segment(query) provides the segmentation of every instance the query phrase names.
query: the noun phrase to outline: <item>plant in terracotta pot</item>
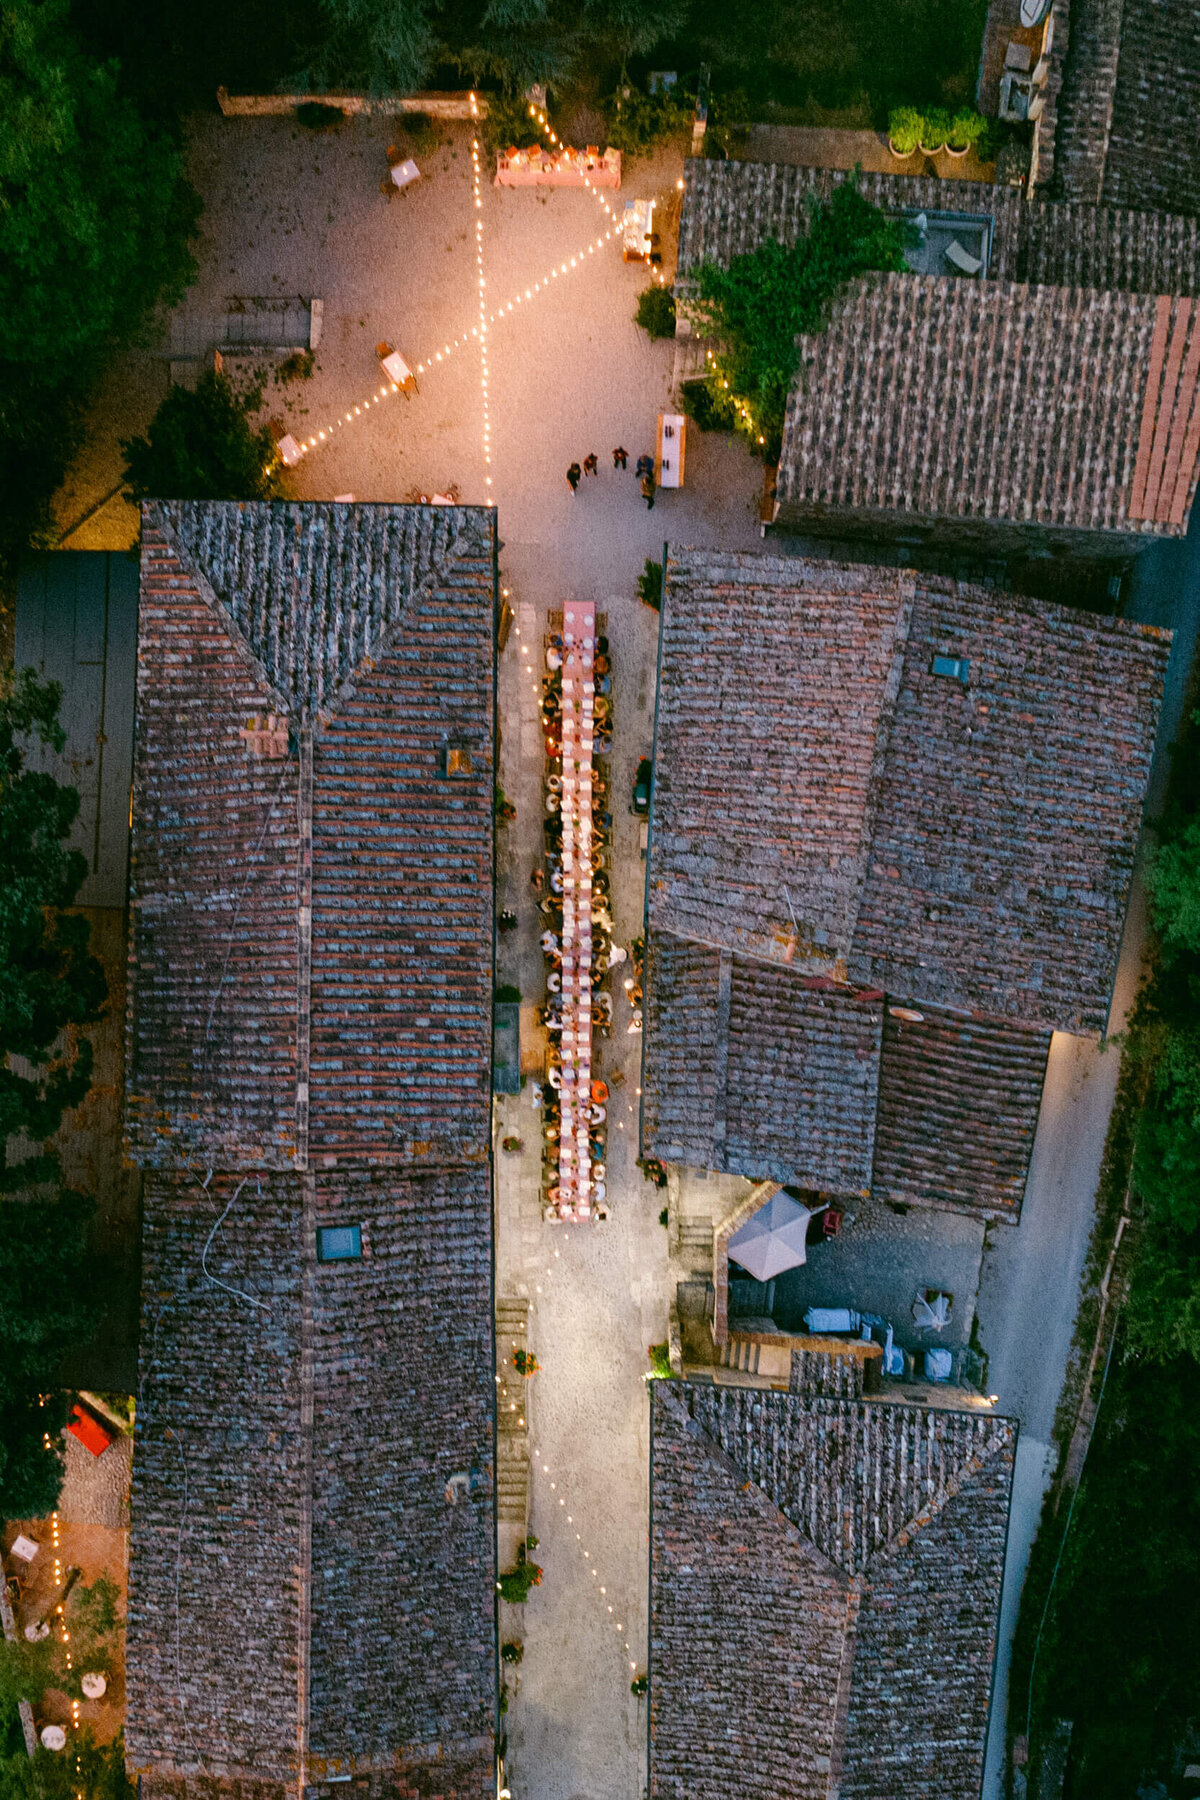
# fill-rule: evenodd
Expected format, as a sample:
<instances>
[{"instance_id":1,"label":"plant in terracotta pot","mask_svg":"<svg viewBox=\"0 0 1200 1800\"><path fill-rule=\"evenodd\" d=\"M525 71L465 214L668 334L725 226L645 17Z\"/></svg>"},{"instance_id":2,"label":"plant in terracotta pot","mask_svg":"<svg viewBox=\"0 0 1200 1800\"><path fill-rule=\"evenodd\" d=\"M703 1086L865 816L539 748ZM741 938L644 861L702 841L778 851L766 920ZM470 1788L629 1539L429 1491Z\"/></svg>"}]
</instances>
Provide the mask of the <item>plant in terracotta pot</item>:
<instances>
[{"instance_id":1,"label":"plant in terracotta pot","mask_svg":"<svg viewBox=\"0 0 1200 1800\"><path fill-rule=\"evenodd\" d=\"M922 126L919 147L924 154L932 156L937 154L946 147L953 124L952 116L946 108L935 107L926 110L922 116Z\"/></svg>"},{"instance_id":2,"label":"plant in terracotta pot","mask_svg":"<svg viewBox=\"0 0 1200 1800\"><path fill-rule=\"evenodd\" d=\"M888 126L888 140L891 153L899 159L906 159L914 153L920 143L924 122L921 113L913 107L901 107L890 111Z\"/></svg>"},{"instance_id":3,"label":"plant in terracotta pot","mask_svg":"<svg viewBox=\"0 0 1200 1800\"><path fill-rule=\"evenodd\" d=\"M962 108L952 116L945 149L953 156L961 157L978 144L986 131L988 123L981 114L971 108Z\"/></svg>"}]
</instances>

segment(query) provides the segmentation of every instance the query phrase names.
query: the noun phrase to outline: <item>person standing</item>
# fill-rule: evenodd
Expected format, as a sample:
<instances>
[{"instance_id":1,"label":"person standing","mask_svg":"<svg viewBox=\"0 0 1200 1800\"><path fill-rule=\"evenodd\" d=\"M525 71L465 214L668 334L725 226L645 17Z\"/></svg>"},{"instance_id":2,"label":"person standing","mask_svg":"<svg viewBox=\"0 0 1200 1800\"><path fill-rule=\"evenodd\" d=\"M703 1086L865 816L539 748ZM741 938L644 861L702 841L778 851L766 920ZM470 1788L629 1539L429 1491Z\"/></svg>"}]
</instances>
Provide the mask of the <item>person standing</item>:
<instances>
[{"instance_id":1,"label":"person standing","mask_svg":"<svg viewBox=\"0 0 1200 1800\"><path fill-rule=\"evenodd\" d=\"M584 474L590 476L596 476L598 473L598 459L596 453L590 453L584 458L583 469Z\"/></svg>"},{"instance_id":2,"label":"person standing","mask_svg":"<svg viewBox=\"0 0 1200 1800\"><path fill-rule=\"evenodd\" d=\"M577 492L581 476L581 470L578 462L573 462L568 468L566 477L573 496Z\"/></svg>"},{"instance_id":3,"label":"person standing","mask_svg":"<svg viewBox=\"0 0 1200 1800\"><path fill-rule=\"evenodd\" d=\"M628 458L626 449L622 447L613 448L612 454L612 458L614 470L618 469L623 470L627 469L627 464Z\"/></svg>"},{"instance_id":4,"label":"person standing","mask_svg":"<svg viewBox=\"0 0 1200 1800\"><path fill-rule=\"evenodd\" d=\"M646 502L648 509L653 509L656 487L654 476L652 472L644 473L641 478L641 493Z\"/></svg>"}]
</instances>

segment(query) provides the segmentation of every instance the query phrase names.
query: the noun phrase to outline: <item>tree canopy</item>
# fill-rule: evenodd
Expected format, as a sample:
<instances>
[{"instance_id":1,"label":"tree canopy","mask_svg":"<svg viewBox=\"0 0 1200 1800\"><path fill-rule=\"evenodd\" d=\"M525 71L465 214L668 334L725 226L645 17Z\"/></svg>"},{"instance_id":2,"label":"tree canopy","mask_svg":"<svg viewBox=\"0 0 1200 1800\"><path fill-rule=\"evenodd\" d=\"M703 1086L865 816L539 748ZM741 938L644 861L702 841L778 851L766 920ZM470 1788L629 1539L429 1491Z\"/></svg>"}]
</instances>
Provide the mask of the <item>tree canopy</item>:
<instances>
[{"instance_id":1,"label":"tree canopy","mask_svg":"<svg viewBox=\"0 0 1200 1800\"><path fill-rule=\"evenodd\" d=\"M268 426L253 427L250 416L261 400L260 388L240 397L223 374L210 370L202 375L194 391L173 385L151 422L147 435L121 442L126 459L125 477L133 498L265 500L278 495L281 464Z\"/></svg>"},{"instance_id":2,"label":"tree canopy","mask_svg":"<svg viewBox=\"0 0 1200 1800\"><path fill-rule=\"evenodd\" d=\"M0 308L6 326L0 353L0 563L12 564L29 541L48 541L50 499L77 441L84 400L108 350L135 339L156 301L177 299L195 272L187 244L199 215L199 201L183 177L181 150L172 132L146 119L123 91L117 64L90 58L72 26L68 0L7 0L0 12Z\"/></svg>"},{"instance_id":3,"label":"tree canopy","mask_svg":"<svg viewBox=\"0 0 1200 1800\"><path fill-rule=\"evenodd\" d=\"M93 1316L93 1292L86 1275L86 1227L93 1205L83 1196L60 1187L58 1160L49 1143L67 1108L80 1104L91 1082L91 1047L79 1028L98 1019L107 993L102 969L90 952L87 918L69 911L86 871L84 858L66 844L79 806L79 795L29 763L37 743L61 749L64 736L56 718L60 692L27 670L0 679L0 1205L4 1210L0 1242L0 1516L39 1516L55 1504L61 1479L59 1433L66 1417L65 1398L53 1392L62 1352L85 1335Z\"/></svg>"}]
</instances>

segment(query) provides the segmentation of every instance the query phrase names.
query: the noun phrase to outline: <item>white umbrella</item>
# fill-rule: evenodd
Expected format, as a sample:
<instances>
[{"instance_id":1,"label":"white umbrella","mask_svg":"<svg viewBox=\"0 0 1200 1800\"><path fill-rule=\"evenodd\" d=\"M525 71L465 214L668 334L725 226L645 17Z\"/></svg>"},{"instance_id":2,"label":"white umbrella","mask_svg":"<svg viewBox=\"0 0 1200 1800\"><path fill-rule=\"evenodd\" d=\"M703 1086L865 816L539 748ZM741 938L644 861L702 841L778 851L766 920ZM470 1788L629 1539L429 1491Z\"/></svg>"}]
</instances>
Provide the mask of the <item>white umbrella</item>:
<instances>
[{"instance_id":1,"label":"white umbrella","mask_svg":"<svg viewBox=\"0 0 1200 1800\"><path fill-rule=\"evenodd\" d=\"M806 1263L806 1228L812 1215L810 1209L780 1191L763 1205L729 1240L728 1255L757 1280L766 1282L787 1270Z\"/></svg>"}]
</instances>

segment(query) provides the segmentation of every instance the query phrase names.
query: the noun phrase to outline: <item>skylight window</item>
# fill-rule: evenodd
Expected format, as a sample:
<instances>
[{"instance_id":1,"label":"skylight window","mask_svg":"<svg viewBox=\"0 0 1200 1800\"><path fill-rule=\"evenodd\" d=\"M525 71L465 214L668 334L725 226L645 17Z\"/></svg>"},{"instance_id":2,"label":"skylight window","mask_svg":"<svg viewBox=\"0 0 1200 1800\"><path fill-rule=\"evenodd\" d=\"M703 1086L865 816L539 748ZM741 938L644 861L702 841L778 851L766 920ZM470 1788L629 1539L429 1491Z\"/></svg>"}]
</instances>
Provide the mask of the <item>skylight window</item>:
<instances>
[{"instance_id":1,"label":"skylight window","mask_svg":"<svg viewBox=\"0 0 1200 1800\"><path fill-rule=\"evenodd\" d=\"M443 773L450 778L471 777L473 767L470 747L461 743L450 743L444 747Z\"/></svg>"},{"instance_id":2,"label":"skylight window","mask_svg":"<svg viewBox=\"0 0 1200 1800\"><path fill-rule=\"evenodd\" d=\"M357 1260L362 1258L361 1226L356 1225L320 1227L316 1230L318 1262L324 1263Z\"/></svg>"},{"instance_id":3,"label":"skylight window","mask_svg":"<svg viewBox=\"0 0 1200 1800\"><path fill-rule=\"evenodd\" d=\"M931 671L935 676L954 680L966 686L969 678L969 661L964 658L956 658L945 655L934 655L931 666Z\"/></svg>"}]
</instances>

